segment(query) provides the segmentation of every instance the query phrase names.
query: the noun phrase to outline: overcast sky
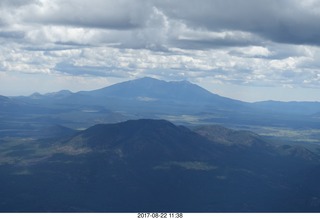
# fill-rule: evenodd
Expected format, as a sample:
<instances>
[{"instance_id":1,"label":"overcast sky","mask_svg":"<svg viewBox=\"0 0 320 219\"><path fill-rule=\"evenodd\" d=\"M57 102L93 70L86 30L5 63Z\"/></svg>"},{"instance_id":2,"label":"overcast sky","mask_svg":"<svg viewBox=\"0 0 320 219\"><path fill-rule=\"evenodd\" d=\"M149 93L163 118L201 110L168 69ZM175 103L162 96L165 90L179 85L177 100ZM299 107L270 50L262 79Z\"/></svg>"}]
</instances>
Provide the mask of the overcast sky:
<instances>
[{"instance_id":1,"label":"overcast sky","mask_svg":"<svg viewBox=\"0 0 320 219\"><path fill-rule=\"evenodd\" d=\"M11 0L0 0L0 95L28 95L36 91L43 93L67 89L74 91L98 89L115 83L147 76L165 80L188 80L220 95L247 101L272 100L297 100L320 101L320 1L314 0L186 0Z\"/></svg>"}]
</instances>

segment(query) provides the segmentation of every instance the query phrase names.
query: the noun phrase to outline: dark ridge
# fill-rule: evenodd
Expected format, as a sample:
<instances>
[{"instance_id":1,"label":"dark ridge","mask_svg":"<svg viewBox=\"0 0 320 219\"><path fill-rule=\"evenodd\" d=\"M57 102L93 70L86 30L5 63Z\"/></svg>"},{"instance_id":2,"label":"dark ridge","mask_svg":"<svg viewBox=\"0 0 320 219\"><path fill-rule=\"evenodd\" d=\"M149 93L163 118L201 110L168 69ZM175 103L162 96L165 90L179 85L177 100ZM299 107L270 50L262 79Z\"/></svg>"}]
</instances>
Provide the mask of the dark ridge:
<instances>
[{"instance_id":1,"label":"dark ridge","mask_svg":"<svg viewBox=\"0 0 320 219\"><path fill-rule=\"evenodd\" d=\"M197 134L182 126L177 126L165 120L158 120L143 119L139 120L130 120L125 122L114 124L104 124L96 125L86 130L76 134L75 138L82 138L85 143L84 144L91 148L98 149L108 149L112 150L116 149L121 150L124 155L138 160L138 158L152 160L190 160L205 159L203 158L210 159L204 151L213 150L209 141ZM216 152L220 151L216 148Z\"/></svg>"}]
</instances>

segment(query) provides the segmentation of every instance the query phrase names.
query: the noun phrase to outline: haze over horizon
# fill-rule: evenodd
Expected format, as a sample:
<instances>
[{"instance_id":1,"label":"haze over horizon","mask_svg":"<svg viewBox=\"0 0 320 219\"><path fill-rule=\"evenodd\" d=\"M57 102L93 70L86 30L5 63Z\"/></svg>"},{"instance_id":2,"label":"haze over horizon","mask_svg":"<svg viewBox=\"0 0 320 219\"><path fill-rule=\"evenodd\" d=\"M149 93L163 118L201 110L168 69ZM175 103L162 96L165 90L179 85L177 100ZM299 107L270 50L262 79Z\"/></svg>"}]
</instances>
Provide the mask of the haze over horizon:
<instances>
[{"instance_id":1,"label":"haze over horizon","mask_svg":"<svg viewBox=\"0 0 320 219\"><path fill-rule=\"evenodd\" d=\"M320 1L274 0L269 1L237 0L203 0L195 2L190 1L130 0L109 1L101 0L71 0L67 1L57 0L50 1L46 0L2 0L0 4L1 17L0 22L0 95L10 96L29 95L35 92L46 93L66 89L74 91L99 89L116 83L148 76L166 81L179 80L187 80L221 96L247 101L273 100L292 101L320 101L319 89L320 81L319 63L320 59Z\"/></svg>"}]
</instances>

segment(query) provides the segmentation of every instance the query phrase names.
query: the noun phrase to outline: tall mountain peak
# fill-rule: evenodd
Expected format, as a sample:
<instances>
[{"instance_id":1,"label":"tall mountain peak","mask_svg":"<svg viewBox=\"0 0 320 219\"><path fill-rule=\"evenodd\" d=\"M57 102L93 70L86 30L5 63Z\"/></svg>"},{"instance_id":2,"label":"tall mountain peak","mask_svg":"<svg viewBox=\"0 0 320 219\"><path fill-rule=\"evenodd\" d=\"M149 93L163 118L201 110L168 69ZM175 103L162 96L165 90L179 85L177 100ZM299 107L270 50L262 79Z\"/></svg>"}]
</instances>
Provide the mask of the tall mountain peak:
<instances>
[{"instance_id":1,"label":"tall mountain peak","mask_svg":"<svg viewBox=\"0 0 320 219\"><path fill-rule=\"evenodd\" d=\"M105 96L111 96L121 98L131 98L145 97L163 100L167 101L170 100L189 102L211 101L215 98L222 99L227 99L229 98L224 98L212 93L197 85L190 82L184 81L173 81L169 82L148 77L137 79L124 82L113 85L97 90L88 92L94 95Z\"/></svg>"},{"instance_id":2,"label":"tall mountain peak","mask_svg":"<svg viewBox=\"0 0 320 219\"><path fill-rule=\"evenodd\" d=\"M191 160L206 156L207 152L203 152L212 144L208 140L182 126L177 126L170 122L165 120L139 119L141 120L131 120L124 122L113 124L101 124L93 126L79 133L70 140L68 144L79 146L84 145L92 149L115 151L122 151L122 156L127 156L133 159L138 159L139 157L143 160L152 158L154 160L175 160L184 159Z\"/></svg>"}]
</instances>

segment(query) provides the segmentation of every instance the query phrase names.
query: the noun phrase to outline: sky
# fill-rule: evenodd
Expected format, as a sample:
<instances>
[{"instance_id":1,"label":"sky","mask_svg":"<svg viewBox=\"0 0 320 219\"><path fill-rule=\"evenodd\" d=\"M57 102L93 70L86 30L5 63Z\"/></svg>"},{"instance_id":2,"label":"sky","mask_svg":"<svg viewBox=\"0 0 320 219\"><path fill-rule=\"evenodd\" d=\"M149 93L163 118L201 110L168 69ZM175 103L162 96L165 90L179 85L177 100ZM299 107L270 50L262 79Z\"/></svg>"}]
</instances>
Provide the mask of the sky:
<instances>
[{"instance_id":1,"label":"sky","mask_svg":"<svg viewBox=\"0 0 320 219\"><path fill-rule=\"evenodd\" d=\"M251 102L265 100L298 101L320 101L320 1L314 0L187 0L63 0L0 0L0 95L12 96L21 95L29 95L35 92L45 93L68 89L74 92L81 90L93 90L121 82L147 76L167 81L178 80L186 80L199 85L214 93L224 96Z\"/></svg>"}]
</instances>

